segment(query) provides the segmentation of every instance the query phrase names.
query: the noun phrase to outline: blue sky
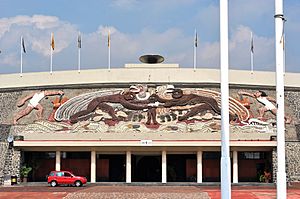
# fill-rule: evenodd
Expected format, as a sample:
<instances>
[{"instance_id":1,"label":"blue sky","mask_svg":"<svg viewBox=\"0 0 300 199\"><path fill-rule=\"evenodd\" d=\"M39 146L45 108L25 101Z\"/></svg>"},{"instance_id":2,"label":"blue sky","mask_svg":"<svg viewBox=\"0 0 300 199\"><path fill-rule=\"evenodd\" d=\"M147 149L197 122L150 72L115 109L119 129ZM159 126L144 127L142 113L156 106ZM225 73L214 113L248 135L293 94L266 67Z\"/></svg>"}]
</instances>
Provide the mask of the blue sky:
<instances>
[{"instance_id":1,"label":"blue sky","mask_svg":"<svg viewBox=\"0 0 300 199\"><path fill-rule=\"evenodd\" d=\"M50 33L54 32L56 48L53 57L53 70L77 70L77 33L82 32L81 69L107 68L107 31L111 30L111 68L121 68L127 63L138 63L138 57L147 53L160 54L165 57L165 63L179 63L181 67L193 67L193 50L194 30L197 29L199 40L197 51L197 68L219 68L219 0L84 0L25 0L0 0L1 9L0 16L0 73L18 73L20 69L20 35L24 36L27 53L23 55L23 67L25 72L48 71L50 62ZM254 37L254 70L275 71L274 18L274 0L229 0L230 69L250 70L250 34L252 30ZM284 5L284 14L287 19L286 28L286 71L291 72L300 72L300 43L298 37L300 33L300 20L298 16L300 8L300 0L285 0Z\"/></svg>"}]
</instances>

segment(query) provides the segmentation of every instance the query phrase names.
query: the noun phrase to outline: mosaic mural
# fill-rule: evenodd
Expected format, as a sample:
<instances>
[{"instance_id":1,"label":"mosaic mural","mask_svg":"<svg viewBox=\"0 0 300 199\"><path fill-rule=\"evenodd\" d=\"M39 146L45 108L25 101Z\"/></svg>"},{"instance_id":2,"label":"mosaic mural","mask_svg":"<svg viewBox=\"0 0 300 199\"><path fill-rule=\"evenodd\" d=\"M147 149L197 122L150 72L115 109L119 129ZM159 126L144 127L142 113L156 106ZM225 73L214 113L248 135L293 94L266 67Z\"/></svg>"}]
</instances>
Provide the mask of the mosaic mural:
<instances>
[{"instance_id":1,"label":"mosaic mural","mask_svg":"<svg viewBox=\"0 0 300 199\"><path fill-rule=\"evenodd\" d=\"M17 106L23 106L27 100L29 105L16 113L13 120L14 124L34 110L38 120L31 124L26 125L25 131L44 132L61 132L61 131L73 133L80 132L114 132L118 133L127 132L180 132L184 133L193 132L220 132L221 110L220 106L221 96L219 92L205 89L177 88L172 85L165 85L154 87L139 84L130 86L128 89L118 89L102 90L78 95L69 99L65 97L63 91L43 91L37 92L25 97L18 102ZM270 112L275 115L277 110L273 98L269 97L264 91L258 91L254 93L239 91L239 99L229 97L230 116L229 114L231 132L273 132L276 126L274 119L265 117L265 112ZM39 102L47 96L53 96L58 95L53 102L53 109L47 120L42 120L43 116L43 108ZM251 107L249 97L262 105L256 110ZM259 117L254 117L253 111L258 111ZM290 118L286 117L286 122L289 122Z\"/></svg>"}]
</instances>

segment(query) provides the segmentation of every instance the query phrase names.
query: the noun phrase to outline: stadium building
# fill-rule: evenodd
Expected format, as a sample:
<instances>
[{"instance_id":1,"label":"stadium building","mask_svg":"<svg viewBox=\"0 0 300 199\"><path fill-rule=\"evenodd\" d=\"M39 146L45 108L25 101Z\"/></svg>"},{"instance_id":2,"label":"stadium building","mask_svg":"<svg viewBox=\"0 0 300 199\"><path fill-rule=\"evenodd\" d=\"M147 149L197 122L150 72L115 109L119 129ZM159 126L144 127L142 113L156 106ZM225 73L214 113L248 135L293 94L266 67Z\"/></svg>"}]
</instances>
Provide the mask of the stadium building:
<instances>
[{"instance_id":1,"label":"stadium building","mask_svg":"<svg viewBox=\"0 0 300 199\"><path fill-rule=\"evenodd\" d=\"M0 184L10 183L11 176L17 176L19 182L21 175L20 170L22 166L33 168L28 177L29 182L45 181L45 177L51 170L69 170L78 175L86 176L91 183L100 182L115 182L132 183L149 182L168 183L173 182L201 184L207 182L220 182L221 133L220 78L220 69L199 69L181 68L176 64L126 64L125 68L76 71L61 71L51 74L44 72L24 74L22 78L17 74L0 75L1 110L0 123ZM276 146L276 104L271 99L276 97L274 72L230 70L229 74L230 88L230 150L232 183L251 182L275 182L277 165ZM300 133L299 125L300 93L299 74L285 73L286 147L286 161L288 182L300 181ZM267 178L266 173L272 176Z\"/></svg>"}]
</instances>

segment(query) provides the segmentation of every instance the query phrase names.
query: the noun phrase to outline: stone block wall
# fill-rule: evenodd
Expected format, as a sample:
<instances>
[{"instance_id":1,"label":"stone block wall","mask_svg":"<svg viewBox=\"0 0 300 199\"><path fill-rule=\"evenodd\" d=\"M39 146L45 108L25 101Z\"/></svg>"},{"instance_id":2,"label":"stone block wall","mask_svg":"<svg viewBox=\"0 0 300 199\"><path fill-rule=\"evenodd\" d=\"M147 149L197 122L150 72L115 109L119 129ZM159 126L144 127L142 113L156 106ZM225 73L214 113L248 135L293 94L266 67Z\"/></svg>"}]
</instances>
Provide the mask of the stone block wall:
<instances>
[{"instance_id":1,"label":"stone block wall","mask_svg":"<svg viewBox=\"0 0 300 199\"><path fill-rule=\"evenodd\" d=\"M287 176L288 182L300 182L300 142L287 142L286 145L286 154Z\"/></svg>"},{"instance_id":2,"label":"stone block wall","mask_svg":"<svg viewBox=\"0 0 300 199\"><path fill-rule=\"evenodd\" d=\"M4 169L6 156L8 148L8 143L2 142L0 142L0 185L2 185L4 181Z\"/></svg>"}]
</instances>

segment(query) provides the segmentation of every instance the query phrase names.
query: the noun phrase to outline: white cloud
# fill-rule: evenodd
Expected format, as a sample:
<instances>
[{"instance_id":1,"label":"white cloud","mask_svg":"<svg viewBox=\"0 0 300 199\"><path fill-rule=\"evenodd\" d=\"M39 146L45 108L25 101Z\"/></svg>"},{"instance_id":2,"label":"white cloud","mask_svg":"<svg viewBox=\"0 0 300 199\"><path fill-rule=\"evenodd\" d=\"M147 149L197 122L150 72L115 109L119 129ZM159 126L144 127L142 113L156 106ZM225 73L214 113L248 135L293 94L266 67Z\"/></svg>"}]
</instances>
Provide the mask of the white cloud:
<instances>
[{"instance_id":1,"label":"white cloud","mask_svg":"<svg viewBox=\"0 0 300 199\"><path fill-rule=\"evenodd\" d=\"M243 26L238 26L232 33L230 40L230 64L233 68L238 69L245 69L250 70L250 51L251 31L252 31L249 27ZM253 31L254 45L254 69L272 70L274 66L274 38L270 37L265 37L256 35Z\"/></svg>"},{"instance_id":2,"label":"white cloud","mask_svg":"<svg viewBox=\"0 0 300 199\"><path fill-rule=\"evenodd\" d=\"M125 63L138 63L139 56L149 53L160 54L165 57L165 63L179 63L181 67L192 67L193 63L193 50L194 40L193 36L186 36L184 32L177 28L170 28L162 32L157 32L148 28L146 28L137 33L126 33L119 30L113 26L99 26L95 32L87 33L82 33L81 65L82 69L95 68L103 68L107 67L107 38L108 30L111 30L111 64L113 68L118 67L123 67ZM18 72L19 60L18 54L20 47L20 34L24 35L26 46L28 52L24 58L25 68L27 67L27 71L47 70L49 64L50 42L50 33L54 31L56 48L55 47L54 70L75 70L77 65L77 37L78 31L75 25L61 20L57 17L36 15L37 16L19 16L10 18L0 19L0 27L4 27L0 38L0 42L1 50L6 52L1 54L0 65L5 66L14 66L14 72ZM250 70L250 65L249 57L250 49L250 33L252 30L246 26L239 26L231 30L230 47L230 64L231 68L245 69ZM273 38L257 35L254 31L255 59L255 69L271 70L274 65L274 43ZM200 42L197 50L198 52L197 64L199 68L219 68L219 41L202 41L202 34L208 34L198 31ZM13 67L2 67L11 69L4 69L11 72ZM216 10L212 6L211 10Z\"/></svg>"},{"instance_id":3,"label":"white cloud","mask_svg":"<svg viewBox=\"0 0 300 199\"><path fill-rule=\"evenodd\" d=\"M70 43L72 39L69 35L74 35L77 31L75 26L67 22L59 20L59 18L52 16L36 15L31 16L17 16L9 18L4 18L0 19L0 40L4 41L8 39L12 41L16 42L21 35L23 35L27 43L27 48L32 50L45 56L48 56L50 52L50 36L51 32L54 32L55 38L56 47L54 53L58 53L67 47ZM17 43L12 43L11 41L10 45L14 46L19 44Z\"/></svg>"}]
</instances>

